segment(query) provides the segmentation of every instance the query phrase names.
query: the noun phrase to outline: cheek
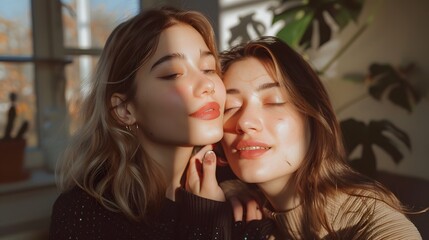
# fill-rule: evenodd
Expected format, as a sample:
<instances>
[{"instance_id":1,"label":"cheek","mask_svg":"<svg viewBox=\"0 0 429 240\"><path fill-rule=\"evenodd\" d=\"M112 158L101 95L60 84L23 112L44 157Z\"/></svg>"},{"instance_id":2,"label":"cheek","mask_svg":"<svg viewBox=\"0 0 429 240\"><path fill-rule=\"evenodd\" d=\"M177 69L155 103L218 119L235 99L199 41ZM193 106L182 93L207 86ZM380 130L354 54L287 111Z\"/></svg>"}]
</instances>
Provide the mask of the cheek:
<instances>
[{"instance_id":1,"label":"cheek","mask_svg":"<svg viewBox=\"0 0 429 240\"><path fill-rule=\"evenodd\" d=\"M163 94L158 94L158 101L164 106L162 106L165 110L169 109L172 111L180 109L186 108L186 104L188 100L187 95L187 88L185 87L177 86L179 87L170 88L166 90Z\"/></svg>"},{"instance_id":2,"label":"cheek","mask_svg":"<svg viewBox=\"0 0 429 240\"><path fill-rule=\"evenodd\" d=\"M292 118L279 118L275 127L272 131L277 133L278 141L283 148L282 151L287 158L289 162L289 164L298 163L303 160L308 149L309 136L307 127L302 119L297 120Z\"/></svg>"}]
</instances>

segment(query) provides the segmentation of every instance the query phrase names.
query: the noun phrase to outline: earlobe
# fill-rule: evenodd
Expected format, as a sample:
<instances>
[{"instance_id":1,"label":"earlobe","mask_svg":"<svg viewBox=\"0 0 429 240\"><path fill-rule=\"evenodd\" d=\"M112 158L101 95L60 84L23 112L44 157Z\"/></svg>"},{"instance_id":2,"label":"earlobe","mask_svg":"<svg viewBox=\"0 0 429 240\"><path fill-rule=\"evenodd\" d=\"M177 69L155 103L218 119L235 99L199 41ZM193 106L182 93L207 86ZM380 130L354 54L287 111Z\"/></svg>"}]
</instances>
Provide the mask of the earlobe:
<instances>
[{"instance_id":1,"label":"earlobe","mask_svg":"<svg viewBox=\"0 0 429 240\"><path fill-rule=\"evenodd\" d=\"M113 112L115 116L115 118L117 118L121 124L129 126L134 125L136 121L135 117L132 115L130 109L128 109L131 105L125 102L124 101L125 97L122 94L114 93L111 98L111 103L113 107Z\"/></svg>"}]
</instances>

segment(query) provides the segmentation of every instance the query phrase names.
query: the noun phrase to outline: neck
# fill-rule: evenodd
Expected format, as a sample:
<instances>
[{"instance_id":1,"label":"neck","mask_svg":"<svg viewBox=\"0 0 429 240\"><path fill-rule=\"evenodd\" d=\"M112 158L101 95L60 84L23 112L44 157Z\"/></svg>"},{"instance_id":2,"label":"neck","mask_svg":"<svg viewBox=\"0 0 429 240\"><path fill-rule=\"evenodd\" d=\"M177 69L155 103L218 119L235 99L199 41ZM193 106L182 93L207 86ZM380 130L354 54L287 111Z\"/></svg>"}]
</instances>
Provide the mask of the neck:
<instances>
[{"instance_id":1,"label":"neck","mask_svg":"<svg viewBox=\"0 0 429 240\"><path fill-rule=\"evenodd\" d=\"M151 141L144 141L142 144L147 155L157 163L161 168L164 174L167 186L166 195L167 198L175 202L175 193L178 188L181 187L181 180L185 169L192 154L193 146L184 146L170 145L163 143L159 143Z\"/></svg>"},{"instance_id":2,"label":"neck","mask_svg":"<svg viewBox=\"0 0 429 240\"><path fill-rule=\"evenodd\" d=\"M287 179L283 178L280 178L269 181L270 182L259 183L258 186L261 190L275 211L280 212L289 210L294 208L300 204L299 198L296 194L295 187L295 183L294 185L292 180L291 182L288 175Z\"/></svg>"}]
</instances>

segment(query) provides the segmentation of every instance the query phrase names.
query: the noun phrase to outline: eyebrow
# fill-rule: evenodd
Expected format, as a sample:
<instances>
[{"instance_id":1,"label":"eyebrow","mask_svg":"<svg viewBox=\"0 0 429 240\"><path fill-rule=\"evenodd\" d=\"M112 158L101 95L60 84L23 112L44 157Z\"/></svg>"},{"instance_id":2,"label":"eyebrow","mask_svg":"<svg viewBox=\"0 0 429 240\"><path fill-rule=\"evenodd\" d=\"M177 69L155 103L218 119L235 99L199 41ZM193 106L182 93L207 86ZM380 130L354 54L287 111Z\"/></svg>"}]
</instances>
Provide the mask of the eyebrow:
<instances>
[{"instance_id":1,"label":"eyebrow","mask_svg":"<svg viewBox=\"0 0 429 240\"><path fill-rule=\"evenodd\" d=\"M180 53L173 53L162 57L155 62L152 66L150 71L151 71L157 66L164 62L169 61L176 58L183 59L185 58L184 54Z\"/></svg>"},{"instance_id":2,"label":"eyebrow","mask_svg":"<svg viewBox=\"0 0 429 240\"><path fill-rule=\"evenodd\" d=\"M169 61L176 58L181 59L185 59L185 55L182 53L173 53L162 57L155 62L152 66L150 70L151 71L157 66L164 62ZM209 51L200 51L200 55L201 57L212 56L214 57L213 53Z\"/></svg>"},{"instance_id":3,"label":"eyebrow","mask_svg":"<svg viewBox=\"0 0 429 240\"><path fill-rule=\"evenodd\" d=\"M280 86L278 82L273 82L275 83L269 82L271 83L264 83L257 87L256 91L260 91ZM235 88L231 89L227 89L226 92L228 94L237 94L241 92L237 89L233 89Z\"/></svg>"}]
</instances>

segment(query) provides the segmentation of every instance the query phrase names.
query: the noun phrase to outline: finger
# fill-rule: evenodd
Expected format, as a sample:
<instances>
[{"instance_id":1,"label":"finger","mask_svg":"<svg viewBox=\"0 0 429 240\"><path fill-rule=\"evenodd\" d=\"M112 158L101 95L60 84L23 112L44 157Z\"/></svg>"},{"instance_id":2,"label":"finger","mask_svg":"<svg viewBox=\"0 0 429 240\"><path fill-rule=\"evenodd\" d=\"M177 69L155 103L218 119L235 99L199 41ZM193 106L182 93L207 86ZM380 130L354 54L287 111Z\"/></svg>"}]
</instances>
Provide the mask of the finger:
<instances>
[{"instance_id":1,"label":"finger","mask_svg":"<svg viewBox=\"0 0 429 240\"><path fill-rule=\"evenodd\" d=\"M252 199L248 201L246 205L246 222L248 222L254 220L258 220L262 219L262 214L259 208L259 204L254 200Z\"/></svg>"},{"instance_id":2,"label":"finger","mask_svg":"<svg viewBox=\"0 0 429 240\"><path fill-rule=\"evenodd\" d=\"M235 222L244 220L243 219L243 207L241 203L237 198L234 197L230 199L231 204L233 209L234 220Z\"/></svg>"},{"instance_id":3,"label":"finger","mask_svg":"<svg viewBox=\"0 0 429 240\"><path fill-rule=\"evenodd\" d=\"M207 145L203 147L200 150L190 158L186 174L186 181L185 186L186 190L194 194L199 194L200 192L202 177L202 162L201 162L204 156L204 155L207 151L212 149L212 145Z\"/></svg>"},{"instance_id":4,"label":"finger","mask_svg":"<svg viewBox=\"0 0 429 240\"><path fill-rule=\"evenodd\" d=\"M202 174L201 172L201 165L200 161L196 157L192 157L189 162L186 179L186 190L190 192L195 194L199 193L200 189L200 183Z\"/></svg>"},{"instance_id":5,"label":"finger","mask_svg":"<svg viewBox=\"0 0 429 240\"><path fill-rule=\"evenodd\" d=\"M211 150L210 150L205 153L202 163L203 163L203 177L202 188L210 189L212 187L217 187L218 185L216 177L216 157L215 153Z\"/></svg>"},{"instance_id":6,"label":"finger","mask_svg":"<svg viewBox=\"0 0 429 240\"><path fill-rule=\"evenodd\" d=\"M257 220L261 220L263 215L262 212L262 210L260 206L258 205L257 209L256 210L256 218Z\"/></svg>"}]
</instances>

